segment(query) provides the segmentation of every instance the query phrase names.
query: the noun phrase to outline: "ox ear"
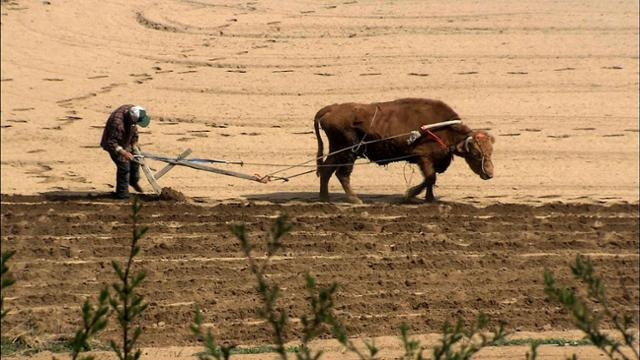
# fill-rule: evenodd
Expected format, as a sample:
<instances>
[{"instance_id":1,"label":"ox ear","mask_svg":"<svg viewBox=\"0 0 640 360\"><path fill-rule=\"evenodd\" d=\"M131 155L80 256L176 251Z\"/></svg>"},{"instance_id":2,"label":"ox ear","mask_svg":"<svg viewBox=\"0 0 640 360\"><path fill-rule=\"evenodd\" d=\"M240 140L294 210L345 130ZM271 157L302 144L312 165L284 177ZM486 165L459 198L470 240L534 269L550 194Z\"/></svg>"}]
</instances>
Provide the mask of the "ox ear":
<instances>
[{"instance_id":1,"label":"ox ear","mask_svg":"<svg viewBox=\"0 0 640 360\"><path fill-rule=\"evenodd\" d=\"M492 135L487 132L483 131L479 131L475 133L474 138L474 139L479 140L487 138L491 141L492 144L495 143L495 139Z\"/></svg>"}]
</instances>

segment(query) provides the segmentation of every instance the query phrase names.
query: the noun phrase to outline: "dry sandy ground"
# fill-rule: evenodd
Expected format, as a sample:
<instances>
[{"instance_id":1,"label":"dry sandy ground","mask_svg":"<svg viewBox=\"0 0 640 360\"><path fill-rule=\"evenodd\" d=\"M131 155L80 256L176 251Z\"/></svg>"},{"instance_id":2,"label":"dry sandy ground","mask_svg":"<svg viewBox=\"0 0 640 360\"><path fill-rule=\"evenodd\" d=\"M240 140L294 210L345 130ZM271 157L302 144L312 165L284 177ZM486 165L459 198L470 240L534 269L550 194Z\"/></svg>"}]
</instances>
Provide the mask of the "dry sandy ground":
<instances>
[{"instance_id":1,"label":"dry sandy ground","mask_svg":"<svg viewBox=\"0 0 640 360\"><path fill-rule=\"evenodd\" d=\"M264 162L298 163L314 157L316 147L311 121L318 108L336 102L371 102L407 97L439 98L451 105L472 128L488 128L497 138L494 159L497 177L487 183L472 173L463 161L456 161L440 179L437 194L444 199L471 202L638 201L638 4L634 1L459 1L445 6L435 1L259 1L243 3L210 0L156 1L36 1L16 0L2 3L2 193L33 193L56 190L109 192L115 180L114 169L107 154L98 147L103 124L110 111L122 103L144 104L155 120L142 132L141 145L150 152L174 156L189 146L197 157ZM285 183L260 184L180 167L161 180L161 185L176 187L189 196L222 199L260 195L269 198L316 198L317 180L313 173ZM419 174L399 164L387 167L367 166L356 168L352 181L357 192L365 194L401 194L408 187L405 178L417 184ZM241 171L264 174L276 169L246 165ZM333 192L342 192L337 180L332 181Z\"/></svg>"},{"instance_id":2,"label":"dry sandy ground","mask_svg":"<svg viewBox=\"0 0 640 360\"><path fill-rule=\"evenodd\" d=\"M473 129L488 129L497 139L494 151L495 179L483 182L459 158L439 180L436 195L447 201L486 205L497 203L537 204L555 202L617 203L638 201L638 3L634 1L457 1L451 4L422 0L392 1L334 0L318 1L271 0L247 2L204 0L161 1L89 0L12 0L1 4L1 194L109 192L114 184L115 170L107 154L98 147L102 129L109 112L122 103L144 104L153 118L151 126L141 132L141 144L145 151L172 156L190 147L195 157L240 160L249 163L298 163L313 158L317 147L312 128L313 115L324 105L346 101L369 102L416 96L440 99L452 106ZM160 183L207 202L240 198L273 201L317 198L318 182L313 173L285 182L263 184L176 167ZM383 209L410 185L419 182L418 173L400 163L384 167L365 165L356 168L351 182L375 211ZM635 266L638 232L616 233L620 218L611 215L605 222L611 233L594 232L591 239L572 238L589 249L603 242L614 248L620 243ZM82 237L70 238L63 232L51 235L48 254L27 254L15 260L24 267L30 255L55 262L77 254L60 254L60 243L81 247ZM28 234L19 242L3 232L3 247L28 244L30 226L17 222ZM617 273L615 265L609 265L613 279L638 278L637 266ZM248 165L228 169L264 175L278 168ZM513 358L513 354L491 354L485 358ZM331 191L341 193L339 182L332 180ZM509 348L503 351L517 351L520 359L525 348ZM567 353L547 348L555 358ZM521 236L539 231L535 226ZM177 356L168 349L167 359Z\"/></svg>"}]
</instances>

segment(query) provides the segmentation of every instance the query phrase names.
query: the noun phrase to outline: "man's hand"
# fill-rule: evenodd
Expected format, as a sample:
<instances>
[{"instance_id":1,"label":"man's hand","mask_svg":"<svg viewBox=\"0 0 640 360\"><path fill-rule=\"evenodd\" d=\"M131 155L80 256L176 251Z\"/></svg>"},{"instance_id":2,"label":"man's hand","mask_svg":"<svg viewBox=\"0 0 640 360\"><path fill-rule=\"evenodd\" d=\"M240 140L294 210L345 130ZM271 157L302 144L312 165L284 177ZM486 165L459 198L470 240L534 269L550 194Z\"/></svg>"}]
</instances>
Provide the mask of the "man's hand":
<instances>
[{"instance_id":1,"label":"man's hand","mask_svg":"<svg viewBox=\"0 0 640 360\"><path fill-rule=\"evenodd\" d=\"M130 152L125 150L121 150L120 153L123 158L128 161L130 161L134 159L134 156Z\"/></svg>"}]
</instances>

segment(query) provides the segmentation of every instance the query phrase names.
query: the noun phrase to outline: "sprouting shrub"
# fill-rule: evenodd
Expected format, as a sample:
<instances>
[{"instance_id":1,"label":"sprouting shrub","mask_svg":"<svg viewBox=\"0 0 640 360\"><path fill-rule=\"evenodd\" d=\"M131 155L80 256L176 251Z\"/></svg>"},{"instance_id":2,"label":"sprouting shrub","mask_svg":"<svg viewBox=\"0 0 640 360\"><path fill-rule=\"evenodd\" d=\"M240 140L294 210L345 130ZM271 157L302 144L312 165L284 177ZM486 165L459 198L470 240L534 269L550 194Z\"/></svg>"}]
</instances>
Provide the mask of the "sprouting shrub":
<instances>
[{"instance_id":1,"label":"sprouting shrub","mask_svg":"<svg viewBox=\"0 0 640 360\"><path fill-rule=\"evenodd\" d=\"M15 251L7 251L1 253L0 268L1 268L0 281L1 292L0 297L0 319L4 318L9 311L4 309L4 303L5 289L11 286L15 283L15 279L11 273L6 263L15 253Z\"/></svg>"},{"instance_id":2,"label":"sprouting shrub","mask_svg":"<svg viewBox=\"0 0 640 360\"><path fill-rule=\"evenodd\" d=\"M634 321L632 317L626 314L621 316L610 309L605 287L601 278L595 275L593 264L589 258L578 255L573 265L571 265L571 270L576 281L586 286L586 299L577 293L574 288L564 288L558 287L553 273L547 269L544 273L545 292L550 300L560 303L571 315L575 324L595 346L603 351L612 359L630 359L629 352L637 359L640 358L639 351L635 344L636 338L635 330L633 327ZM599 324L605 319L609 320L622 338L622 343L602 332ZM588 303L597 304L597 309L592 309ZM625 348L630 351L623 352Z\"/></svg>"},{"instance_id":3,"label":"sprouting shrub","mask_svg":"<svg viewBox=\"0 0 640 360\"><path fill-rule=\"evenodd\" d=\"M275 221L270 230L270 237L267 244L266 260L261 264L256 261L252 254L253 247L248 238L245 224L235 224L230 227L231 231L239 240L243 251L249 263L249 268L251 272L256 278L258 293L263 303L263 307L258 310L258 314L261 318L265 319L272 328L275 345L275 350L283 360L287 360L287 355L285 349L285 333L288 317L285 310L276 311L276 302L280 295L280 289L278 284L268 282L265 277L265 273L267 265L270 259L282 246L281 238L293 228L287 221L286 216L279 216Z\"/></svg>"},{"instance_id":4,"label":"sprouting shrub","mask_svg":"<svg viewBox=\"0 0 640 360\"><path fill-rule=\"evenodd\" d=\"M231 356L231 350L236 346L232 345L228 346L224 345L220 346L216 342L215 338L212 334L209 328L205 336L202 326L202 318L199 306L196 306L196 309L194 323L190 325L190 329L199 341L203 342L204 347L204 351L197 354L198 360L210 360L212 357L218 360L228 360Z\"/></svg>"},{"instance_id":5,"label":"sprouting shrub","mask_svg":"<svg viewBox=\"0 0 640 360\"><path fill-rule=\"evenodd\" d=\"M477 318L476 322L467 328L465 328L464 323L460 318L454 326L445 321L442 330L442 334L441 345L435 347L433 351L433 358L436 360L444 359L449 360L458 360L469 359L476 353L484 347L491 346L497 342L505 339L506 335L504 328L504 324L501 322L497 329L492 330L492 336L488 337L484 332L488 324L488 318L481 312ZM475 340L479 337L479 341Z\"/></svg>"},{"instance_id":6,"label":"sprouting shrub","mask_svg":"<svg viewBox=\"0 0 640 360\"><path fill-rule=\"evenodd\" d=\"M113 283L112 287L115 292L115 296L109 296L109 302L113 311L117 317L118 323L122 331L122 341L119 346L114 340L109 341L112 349L116 354L119 360L136 360L140 358L141 350L135 348L136 343L143 330L139 325L134 327L134 322L139 315L147 308L148 304L144 302L142 296L135 291L140 283L146 276L145 272L141 271L132 276L132 266L134 257L139 253L140 249L138 242L144 235L148 231L148 227L138 227L139 214L142 207L137 197L134 197L132 208L132 239L128 259L123 271L122 265L115 261L112 261L112 266L120 282Z\"/></svg>"},{"instance_id":7,"label":"sprouting shrub","mask_svg":"<svg viewBox=\"0 0 640 360\"><path fill-rule=\"evenodd\" d=\"M92 350L89 344L89 340L99 332L105 328L108 320L109 310L107 302L109 295L108 288L104 288L101 292L98 299L97 307L94 309L89 300L86 300L82 307L83 326L82 329L78 330L70 344L72 351L72 359L76 360L81 352ZM92 360L94 356L88 356L86 357L81 357L82 360Z\"/></svg>"},{"instance_id":8,"label":"sprouting shrub","mask_svg":"<svg viewBox=\"0 0 640 360\"><path fill-rule=\"evenodd\" d=\"M485 314L480 313L477 318L476 322L470 326L465 328L464 323L460 318L453 327L449 322L445 322L442 328L440 344L433 349L433 359L438 360L464 360L469 359L484 347L492 346L504 340L506 336L503 322L494 330L489 338L485 333L488 323L488 319ZM401 359L410 360L421 360L425 359L423 353L426 348L421 346L420 342L409 338L407 325L403 323L400 328L400 339L403 344L405 352Z\"/></svg>"},{"instance_id":9,"label":"sprouting shrub","mask_svg":"<svg viewBox=\"0 0 640 360\"><path fill-rule=\"evenodd\" d=\"M253 256L253 247L247 236L247 231L244 224L237 224L230 227L231 231L239 240L243 251L248 261L250 271L255 277L257 285L256 289L264 306L258 310L258 315L268 323L273 331L273 339L276 346L271 349L278 354L282 360L286 360L291 349L285 347L287 326L289 322L286 310L277 310L277 302L280 297L280 288L278 284L269 282L265 275L267 266L271 259L282 246L281 238L291 230L292 226L287 220L286 214L277 218L270 229L265 260L260 262ZM365 342L369 352L369 357L362 354L347 337L344 327L333 315L334 298L338 285L333 283L327 287L318 287L315 280L311 275L306 274L306 287L310 309L310 315L301 315L302 332L301 345L295 349L296 359L301 360L318 360L322 355L322 350L314 353L308 346L310 341L326 332L330 331L348 350L358 354L361 359L373 359L378 351L374 344ZM214 359L228 359L232 355L234 346L222 346L218 345L210 330L205 334L202 328L202 319L199 307L196 307L195 321L190 328L198 340L204 342L204 351L196 355L200 360Z\"/></svg>"}]
</instances>

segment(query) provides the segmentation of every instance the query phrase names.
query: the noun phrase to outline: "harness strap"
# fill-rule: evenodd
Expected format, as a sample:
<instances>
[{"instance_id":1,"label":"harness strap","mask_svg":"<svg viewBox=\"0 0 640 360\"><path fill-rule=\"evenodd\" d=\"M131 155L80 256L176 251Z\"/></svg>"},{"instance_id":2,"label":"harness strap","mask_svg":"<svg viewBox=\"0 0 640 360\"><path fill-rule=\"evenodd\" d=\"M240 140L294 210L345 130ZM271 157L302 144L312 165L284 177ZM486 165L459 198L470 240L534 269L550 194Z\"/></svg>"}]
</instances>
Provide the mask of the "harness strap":
<instances>
[{"instance_id":1,"label":"harness strap","mask_svg":"<svg viewBox=\"0 0 640 360\"><path fill-rule=\"evenodd\" d=\"M444 149L445 149L449 150L449 146L438 136L434 133L428 129L426 129L425 132L430 136Z\"/></svg>"}]
</instances>

